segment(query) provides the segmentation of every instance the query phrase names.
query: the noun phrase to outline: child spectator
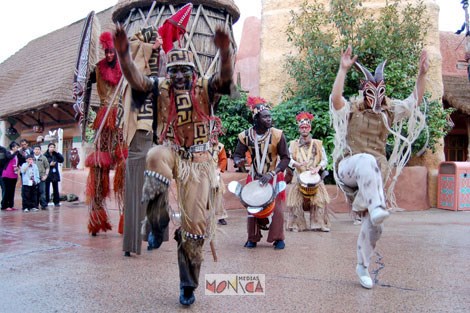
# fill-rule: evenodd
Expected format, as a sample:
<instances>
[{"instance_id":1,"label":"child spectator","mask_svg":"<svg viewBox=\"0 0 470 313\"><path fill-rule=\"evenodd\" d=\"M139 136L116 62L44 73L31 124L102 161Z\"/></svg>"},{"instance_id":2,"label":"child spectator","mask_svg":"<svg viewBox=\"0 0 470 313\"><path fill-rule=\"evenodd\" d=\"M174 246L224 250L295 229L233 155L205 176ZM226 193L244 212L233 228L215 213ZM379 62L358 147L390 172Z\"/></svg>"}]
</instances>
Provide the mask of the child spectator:
<instances>
[{"instance_id":1,"label":"child spectator","mask_svg":"<svg viewBox=\"0 0 470 313\"><path fill-rule=\"evenodd\" d=\"M22 178L22 204L24 212L33 211L38 211L37 194L37 186L40 182L39 172L37 166L34 162L34 155L26 155L26 162L22 164L21 168Z\"/></svg>"}]
</instances>

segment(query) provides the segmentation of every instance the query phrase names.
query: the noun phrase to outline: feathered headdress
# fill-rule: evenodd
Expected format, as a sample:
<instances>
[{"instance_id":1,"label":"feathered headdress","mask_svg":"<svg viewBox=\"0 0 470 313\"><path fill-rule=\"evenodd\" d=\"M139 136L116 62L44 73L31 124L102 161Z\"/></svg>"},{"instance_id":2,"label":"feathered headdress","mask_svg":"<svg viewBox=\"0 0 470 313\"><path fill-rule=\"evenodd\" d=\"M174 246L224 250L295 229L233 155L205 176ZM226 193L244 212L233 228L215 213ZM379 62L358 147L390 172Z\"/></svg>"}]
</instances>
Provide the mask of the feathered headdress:
<instances>
[{"instance_id":1,"label":"feathered headdress","mask_svg":"<svg viewBox=\"0 0 470 313\"><path fill-rule=\"evenodd\" d=\"M311 122L314 118L314 117L311 113L307 112L299 112L301 113L297 114L296 119L297 122L299 127L302 125L306 125L311 126Z\"/></svg>"},{"instance_id":2,"label":"feathered headdress","mask_svg":"<svg viewBox=\"0 0 470 313\"><path fill-rule=\"evenodd\" d=\"M253 114L253 118L254 117L260 112L264 110L271 110L271 108L270 106L264 98L258 97L248 97L246 105L249 107Z\"/></svg>"},{"instance_id":3,"label":"feathered headdress","mask_svg":"<svg viewBox=\"0 0 470 313\"><path fill-rule=\"evenodd\" d=\"M99 40L101 45L104 50L110 49L114 49L113 37L111 33L109 32L103 32L100 36Z\"/></svg>"}]
</instances>

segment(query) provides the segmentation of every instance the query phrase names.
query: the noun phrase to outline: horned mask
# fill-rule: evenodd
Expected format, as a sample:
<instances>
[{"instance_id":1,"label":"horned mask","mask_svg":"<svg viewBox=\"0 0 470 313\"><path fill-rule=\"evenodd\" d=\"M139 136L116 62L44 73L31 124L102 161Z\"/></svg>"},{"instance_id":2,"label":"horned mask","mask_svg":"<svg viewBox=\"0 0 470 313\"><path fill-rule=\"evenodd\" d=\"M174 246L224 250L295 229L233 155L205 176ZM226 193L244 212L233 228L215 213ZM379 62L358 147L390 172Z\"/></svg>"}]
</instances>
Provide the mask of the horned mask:
<instances>
[{"instance_id":1,"label":"horned mask","mask_svg":"<svg viewBox=\"0 0 470 313\"><path fill-rule=\"evenodd\" d=\"M386 60L378 65L375 71L375 75L372 75L368 69L358 62L355 62L355 67L363 73L366 79L362 81L362 88L365 102L368 107L372 109L374 113L381 113L381 106L384 100L385 96L385 85L383 73L386 62Z\"/></svg>"}]
</instances>

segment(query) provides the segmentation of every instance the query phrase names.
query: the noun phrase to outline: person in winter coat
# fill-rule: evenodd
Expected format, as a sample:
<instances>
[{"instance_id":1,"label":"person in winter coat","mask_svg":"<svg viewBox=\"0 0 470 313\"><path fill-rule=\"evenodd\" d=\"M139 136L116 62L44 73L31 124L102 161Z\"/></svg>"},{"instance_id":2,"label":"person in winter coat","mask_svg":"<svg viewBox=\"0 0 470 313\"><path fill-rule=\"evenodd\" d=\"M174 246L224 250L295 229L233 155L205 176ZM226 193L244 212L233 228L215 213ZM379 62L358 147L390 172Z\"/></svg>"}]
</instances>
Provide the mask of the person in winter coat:
<instances>
[{"instance_id":1,"label":"person in winter coat","mask_svg":"<svg viewBox=\"0 0 470 313\"><path fill-rule=\"evenodd\" d=\"M60 180L60 176L58 164L64 162L64 158L63 155L55 151L56 147L55 143L49 143L48 150L44 155L47 159L49 163L50 167L49 173L46 180L46 202L49 203L50 201L50 188L51 182L53 189L53 202L56 207L60 206L60 202L59 189L58 184Z\"/></svg>"},{"instance_id":2,"label":"person in winter coat","mask_svg":"<svg viewBox=\"0 0 470 313\"><path fill-rule=\"evenodd\" d=\"M18 154L19 144L14 141L9 144L10 151L7 151L6 158L8 163L2 173L2 178L4 183L5 189L4 196L2 200L2 210L10 211L15 210L14 205L14 198L19 169L18 164Z\"/></svg>"}]
</instances>

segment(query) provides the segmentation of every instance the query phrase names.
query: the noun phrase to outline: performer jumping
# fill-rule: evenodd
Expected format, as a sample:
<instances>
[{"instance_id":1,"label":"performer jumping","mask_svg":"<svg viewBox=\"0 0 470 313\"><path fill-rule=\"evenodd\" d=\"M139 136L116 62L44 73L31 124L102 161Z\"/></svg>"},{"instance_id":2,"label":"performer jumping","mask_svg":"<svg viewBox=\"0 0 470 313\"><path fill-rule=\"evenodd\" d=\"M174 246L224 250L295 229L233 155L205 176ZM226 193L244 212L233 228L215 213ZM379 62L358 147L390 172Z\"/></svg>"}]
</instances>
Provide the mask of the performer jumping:
<instances>
[{"instance_id":1,"label":"performer jumping","mask_svg":"<svg viewBox=\"0 0 470 313\"><path fill-rule=\"evenodd\" d=\"M327 209L327 205L330 201L329 196L323 181L324 171L328 163L326 153L322 141L312 138L310 133L311 129L311 122L314 118L313 115L307 112L301 112L296 117L300 134L300 138L290 142L289 149L291 160L288 167L295 172L294 186L289 193L287 200L287 205L289 212L289 219L287 225L287 229L292 231L295 226L300 232L308 228L305 220L304 211L310 211L310 229L326 232L330 232L330 223ZM305 182L300 178L301 173L306 177ZM307 180L311 177L313 181Z\"/></svg>"},{"instance_id":2,"label":"performer jumping","mask_svg":"<svg viewBox=\"0 0 470 313\"><path fill-rule=\"evenodd\" d=\"M203 258L202 249L205 239L212 239L215 229L214 193L217 185L216 176L216 168L209 152L210 146L210 121L217 121L211 114L214 97L219 94L228 94L232 83L233 67L230 49L230 37L224 30L218 29L215 34L214 43L220 53L220 70L210 78L198 78L196 73L193 54L185 49L173 49L168 53L166 67L169 78L161 80L150 78L140 72L132 60L129 51L129 43L124 29L117 24L115 36L115 44L124 74L135 95L144 95L133 97L134 105L140 106L139 100L150 94L157 103L158 117L157 129L160 145L154 147L148 152L143 191L143 201L149 201L147 209L147 219L150 224L152 237L148 237L151 248L158 248L162 242L169 223L168 202L170 181L175 178L178 190L178 205L181 212L181 226L175 232L175 239L178 243L178 260L180 276L180 303L187 306L195 302L194 290L198 287L199 274Z\"/></svg>"},{"instance_id":3,"label":"performer jumping","mask_svg":"<svg viewBox=\"0 0 470 313\"><path fill-rule=\"evenodd\" d=\"M253 157L253 163L249 174L246 181L248 183L254 180L259 180L262 185L278 182L284 180L284 171L288 165L290 160L285 137L283 131L272 127L272 119L270 109L262 98L249 98L249 102L254 103L253 112L254 126L242 132L238 136L238 142L234 154L234 163L239 167L243 167L245 160L245 154L248 150ZM247 248L255 248L262 237L261 233L261 229L265 230L269 229L267 242L274 242L274 249L284 249L285 245L284 226L284 212L286 195L284 191L277 195L271 223L268 218L257 218L252 215L248 215L247 221L248 239L244 246Z\"/></svg>"},{"instance_id":4,"label":"performer jumping","mask_svg":"<svg viewBox=\"0 0 470 313\"><path fill-rule=\"evenodd\" d=\"M362 213L362 224L357 243L357 263L356 272L363 287L369 289L374 286L368 270L370 260L383 229L383 222L390 214L386 207L386 200L383 189L384 181L390 172L385 153L385 148L388 134L393 131L391 127L393 123L397 123L407 117L416 121L409 124L408 135L412 137L420 132L424 119L418 108L424 94L426 75L429 67L429 63L426 51L422 52L419 63L419 72L415 88L411 95L404 101L386 98L385 93L385 84L383 74L385 62L381 63L377 68L374 76L363 66L357 62L357 56L352 56L352 49L350 45L341 56L339 69L333 87L330 99L330 110L335 130L335 148L333 156L335 167L335 179L344 192L352 199L353 210ZM346 76L352 65L356 65L365 76L365 80L362 85L362 95L350 102L345 100L342 95ZM389 162L394 166L404 164L406 160L400 158L399 154L405 150L396 148L399 143L396 139L396 146ZM414 139L404 140L409 143ZM401 168L396 168L398 174Z\"/></svg>"}]
</instances>

